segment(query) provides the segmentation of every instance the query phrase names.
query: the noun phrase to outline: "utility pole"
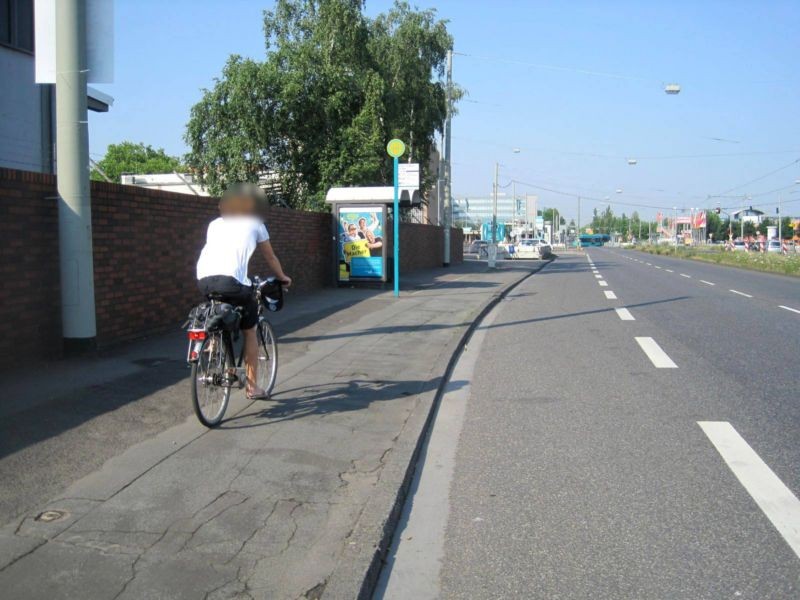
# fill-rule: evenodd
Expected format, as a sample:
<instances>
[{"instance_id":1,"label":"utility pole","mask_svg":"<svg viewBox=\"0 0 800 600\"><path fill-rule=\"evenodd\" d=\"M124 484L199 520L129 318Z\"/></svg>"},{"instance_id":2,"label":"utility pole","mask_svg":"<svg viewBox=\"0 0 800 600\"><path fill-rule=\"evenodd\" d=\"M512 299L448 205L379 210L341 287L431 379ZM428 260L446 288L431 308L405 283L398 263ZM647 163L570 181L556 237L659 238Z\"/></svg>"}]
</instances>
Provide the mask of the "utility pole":
<instances>
[{"instance_id":1,"label":"utility pole","mask_svg":"<svg viewBox=\"0 0 800 600\"><path fill-rule=\"evenodd\" d=\"M444 249L443 266L450 266L451 203L451 140L452 118L452 63L453 53L451 48L447 53L446 115L444 135L443 154L444 171L445 179L444 192L443 207L444 243Z\"/></svg>"},{"instance_id":2,"label":"utility pole","mask_svg":"<svg viewBox=\"0 0 800 600\"><path fill-rule=\"evenodd\" d=\"M578 201L577 221L576 232L576 247L579 248L581 247L580 237L581 233L581 198L579 195L577 199Z\"/></svg>"},{"instance_id":3,"label":"utility pole","mask_svg":"<svg viewBox=\"0 0 800 600\"><path fill-rule=\"evenodd\" d=\"M782 237L782 222L781 224L782 216L782 199L780 195L778 197L778 239L782 249L783 242Z\"/></svg>"},{"instance_id":4,"label":"utility pole","mask_svg":"<svg viewBox=\"0 0 800 600\"><path fill-rule=\"evenodd\" d=\"M91 350L96 346L96 327L89 176L86 38L86 0L59 0L56 5L56 112L57 134L57 172L62 329L65 351L72 352Z\"/></svg>"},{"instance_id":5,"label":"utility pole","mask_svg":"<svg viewBox=\"0 0 800 600\"><path fill-rule=\"evenodd\" d=\"M489 268L494 268L496 265L496 261L497 221L497 206L499 171L499 163L495 163L495 168L493 192L493 205L491 235L491 243L488 249L488 264Z\"/></svg>"},{"instance_id":6,"label":"utility pole","mask_svg":"<svg viewBox=\"0 0 800 600\"><path fill-rule=\"evenodd\" d=\"M512 183L512 189L513 205L512 209L513 213L512 220L512 234L516 227L517 215L517 207L516 186L516 182L515 179Z\"/></svg>"}]
</instances>

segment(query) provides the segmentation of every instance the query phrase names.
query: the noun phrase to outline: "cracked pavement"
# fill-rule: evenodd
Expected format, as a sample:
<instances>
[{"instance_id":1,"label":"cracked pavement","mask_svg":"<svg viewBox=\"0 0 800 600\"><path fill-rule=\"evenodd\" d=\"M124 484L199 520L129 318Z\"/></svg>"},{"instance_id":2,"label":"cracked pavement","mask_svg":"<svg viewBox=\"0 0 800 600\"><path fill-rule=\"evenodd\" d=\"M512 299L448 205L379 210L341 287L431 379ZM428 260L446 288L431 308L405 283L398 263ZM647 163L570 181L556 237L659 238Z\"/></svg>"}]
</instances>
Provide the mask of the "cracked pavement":
<instances>
[{"instance_id":1,"label":"cracked pavement","mask_svg":"<svg viewBox=\"0 0 800 600\"><path fill-rule=\"evenodd\" d=\"M408 289L398 301L385 292L375 293L311 326L280 337L279 342L290 360L281 363L277 390L272 400L248 403L241 395L233 399L225 422L218 429L206 431L190 419L128 448L42 505L26 507L26 512L0 529L0 585L4 597L39 599L79 598L96 599L186 598L223 599L279 599L355 597L363 581L364 569L352 563L366 560L379 542L448 362L467 327L493 295L530 272L532 265L515 265L491 272L476 263L409 279ZM46 523L35 518L44 510L63 510L64 517ZM174 394L185 394L185 386L177 385Z\"/></svg>"}]
</instances>

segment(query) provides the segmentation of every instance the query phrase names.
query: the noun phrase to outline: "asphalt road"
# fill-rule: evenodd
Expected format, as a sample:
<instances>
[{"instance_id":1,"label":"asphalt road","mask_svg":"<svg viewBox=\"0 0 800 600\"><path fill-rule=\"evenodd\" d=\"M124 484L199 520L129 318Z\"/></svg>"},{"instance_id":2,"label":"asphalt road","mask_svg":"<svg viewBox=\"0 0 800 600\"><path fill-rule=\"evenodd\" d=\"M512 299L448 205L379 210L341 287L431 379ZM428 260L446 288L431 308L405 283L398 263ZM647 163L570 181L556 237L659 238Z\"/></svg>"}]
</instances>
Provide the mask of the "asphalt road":
<instances>
[{"instance_id":1,"label":"asphalt road","mask_svg":"<svg viewBox=\"0 0 800 600\"><path fill-rule=\"evenodd\" d=\"M800 598L800 404L798 396L800 312L800 284L797 280L615 249L590 249L587 257L563 257L521 285L488 316L455 369L453 391L444 397L377 596L384 598L585 598L634 599Z\"/></svg>"}]
</instances>

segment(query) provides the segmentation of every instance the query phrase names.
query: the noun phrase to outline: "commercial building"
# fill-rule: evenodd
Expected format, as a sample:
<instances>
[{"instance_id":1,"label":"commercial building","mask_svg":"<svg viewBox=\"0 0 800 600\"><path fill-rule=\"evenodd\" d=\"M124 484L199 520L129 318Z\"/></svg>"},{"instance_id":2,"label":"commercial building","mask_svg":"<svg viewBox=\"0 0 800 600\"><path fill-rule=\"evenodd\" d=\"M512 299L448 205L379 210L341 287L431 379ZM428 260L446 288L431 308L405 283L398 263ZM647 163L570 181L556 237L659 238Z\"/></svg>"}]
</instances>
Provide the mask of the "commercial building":
<instances>
[{"instance_id":1,"label":"commercial building","mask_svg":"<svg viewBox=\"0 0 800 600\"><path fill-rule=\"evenodd\" d=\"M491 222L493 217L493 196L479 196L455 198L453 202L453 217L455 225L472 227ZM536 196L517 196L516 209L511 195L498 194L497 203L497 222L502 223L511 223L515 220L519 222L525 221L526 210L531 216L528 220L533 221L533 214L536 208Z\"/></svg>"},{"instance_id":2,"label":"commercial building","mask_svg":"<svg viewBox=\"0 0 800 600\"><path fill-rule=\"evenodd\" d=\"M53 84L36 84L35 77L33 0L0 0L0 81L2 85L0 96L0 167L48 173L55 173L55 93ZM89 87L88 104L90 111L107 112L114 99Z\"/></svg>"}]
</instances>

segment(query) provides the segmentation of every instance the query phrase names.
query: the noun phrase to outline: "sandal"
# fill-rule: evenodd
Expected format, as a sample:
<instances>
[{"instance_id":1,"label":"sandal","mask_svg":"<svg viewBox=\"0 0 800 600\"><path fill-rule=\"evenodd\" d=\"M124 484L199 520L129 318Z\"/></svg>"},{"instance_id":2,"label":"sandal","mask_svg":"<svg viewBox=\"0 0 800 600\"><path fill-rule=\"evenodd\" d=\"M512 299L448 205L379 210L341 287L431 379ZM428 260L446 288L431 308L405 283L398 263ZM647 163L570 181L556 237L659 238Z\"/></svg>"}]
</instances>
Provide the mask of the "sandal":
<instances>
[{"instance_id":1,"label":"sandal","mask_svg":"<svg viewBox=\"0 0 800 600\"><path fill-rule=\"evenodd\" d=\"M256 392L252 392L248 391L246 393L246 398L249 400L264 400L269 399L269 394L265 391L260 389Z\"/></svg>"}]
</instances>

